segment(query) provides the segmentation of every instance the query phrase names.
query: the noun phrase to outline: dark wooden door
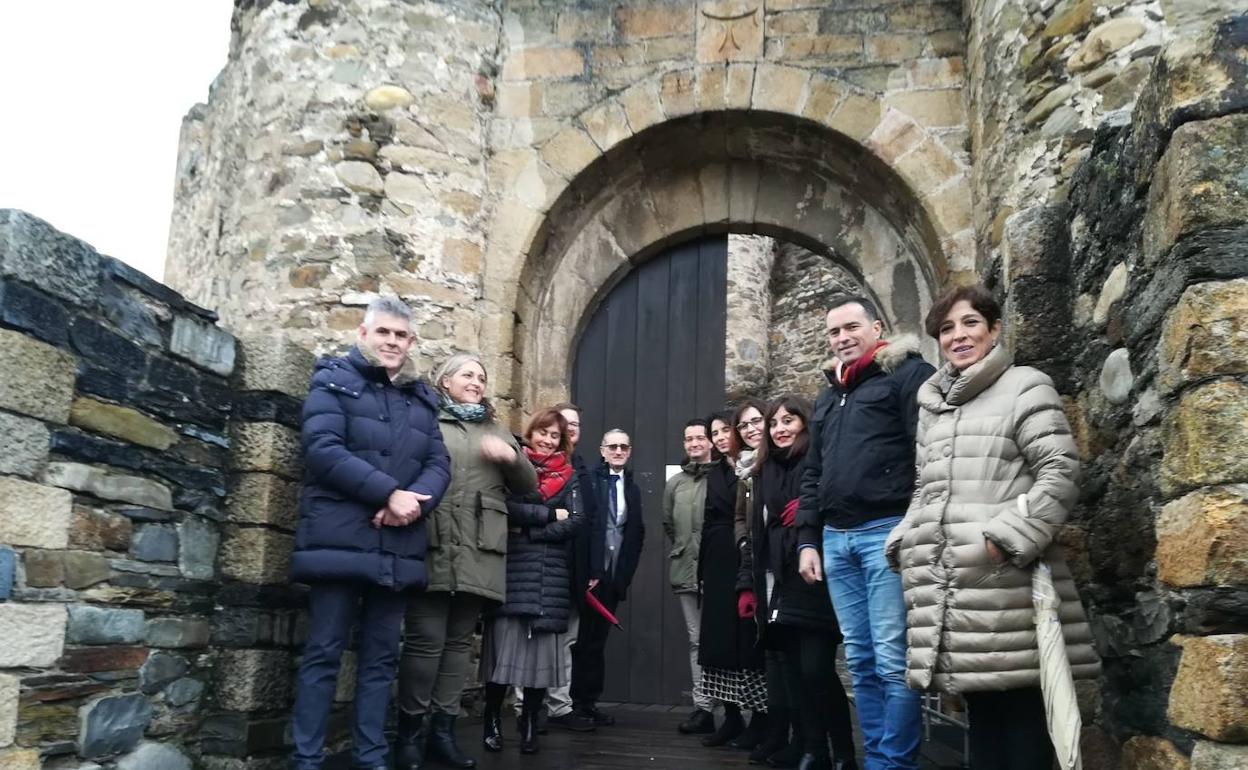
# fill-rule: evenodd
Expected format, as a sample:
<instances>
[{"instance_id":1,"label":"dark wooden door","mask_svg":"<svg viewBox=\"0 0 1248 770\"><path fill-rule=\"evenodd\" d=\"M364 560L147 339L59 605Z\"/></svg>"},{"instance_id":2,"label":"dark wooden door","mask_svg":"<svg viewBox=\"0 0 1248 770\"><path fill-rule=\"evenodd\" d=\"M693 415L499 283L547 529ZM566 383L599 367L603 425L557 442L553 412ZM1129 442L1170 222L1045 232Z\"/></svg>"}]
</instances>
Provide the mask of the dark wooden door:
<instances>
[{"instance_id":1,"label":"dark wooden door","mask_svg":"<svg viewBox=\"0 0 1248 770\"><path fill-rule=\"evenodd\" d=\"M662 499L666 466L679 464L683 456L682 427L687 420L721 408L724 400L727 236L718 236L680 244L632 271L594 310L576 350L572 388L574 399L583 410L581 454L588 463L597 464L602 435L606 429L621 428L629 433L633 447L631 466L640 489L647 535L638 571L619 614L624 631L613 631L608 643L605 700L657 704L687 703L690 686L688 641L682 613L668 583L668 545L662 529Z\"/></svg>"}]
</instances>

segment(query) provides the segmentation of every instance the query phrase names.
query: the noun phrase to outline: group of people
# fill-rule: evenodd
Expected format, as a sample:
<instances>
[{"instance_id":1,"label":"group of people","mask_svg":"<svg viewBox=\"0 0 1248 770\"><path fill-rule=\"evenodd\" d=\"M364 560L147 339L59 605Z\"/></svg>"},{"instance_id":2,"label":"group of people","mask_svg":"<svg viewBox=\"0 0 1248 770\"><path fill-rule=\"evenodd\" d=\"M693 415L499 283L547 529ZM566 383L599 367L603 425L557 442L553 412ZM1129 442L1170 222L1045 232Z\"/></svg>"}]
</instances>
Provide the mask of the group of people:
<instances>
[{"instance_id":1,"label":"group of people","mask_svg":"<svg viewBox=\"0 0 1248 770\"><path fill-rule=\"evenodd\" d=\"M538 752L539 713L545 703L549 724L587 732L614 721L596 706L603 689L605 643L611 625L607 617L625 597L645 538L639 491L627 467L632 448L624 430L610 430L603 436L598 467L587 468L572 451L580 438L580 411L568 402L535 413L519 440L500 424L486 394L488 377L480 357L465 352L450 357L426 380L418 376L408 354L413 341L410 308L394 297L380 297L369 304L355 344L345 356L319 360L303 411L304 480L291 577L309 585L309 627L298 675L292 725L295 770L320 769L342 652L359 623L352 757L354 768L388 768L384 730L392 683L398 678L397 769L421 770L429 761L455 768L473 768L477 761L458 745L454 729L472 664L473 633L485 621L478 676L484 687L484 750L503 751L502 707L509 687L517 688L519 751Z\"/></svg>"},{"instance_id":2,"label":"group of people","mask_svg":"<svg viewBox=\"0 0 1248 770\"><path fill-rule=\"evenodd\" d=\"M1041 559L1052 569L1068 663L1074 678L1096 677L1100 666L1073 579L1054 538L1076 500L1079 463L1073 438L1052 380L1034 368L1015 365L1002 340L1002 307L982 286L955 287L933 304L924 324L945 360L938 370L923 360L915 337L885 340L878 310L865 296L842 296L827 310L826 325L833 358L823 367L829 383L814 405L796 395L739 404L735 411L689 421L684 428L685 463L664 489L664 527L670 542L670 584L680 599L689 635L695 710L678 730L703 735L702 744L751 750L750 762L805 770L858 768L850 710L834 661L843 640L867 770L917 769L922 729L920 692L937 691L965 697L972 768L979 770L1050 770L1054 757L1040 683L1040 660L1032 593L1032 570ZM714 725L714 707L722 707L723 721Z\"/></svg>"},{"instance_id":3,"label":"group of people","mask_svg":"<svg viewBox=\"0 0 1248 770\"><path fill-rule=\"evenodd\" d=\"M1095 676L1100 668L1079 596L1054 538L1077 497L1078 457L1058 393L1043 372L1015 364L1002 341L1002 308L983 287L955 287L933 303L924 325L945 360L938 370L923 360L914 337L885 340L878 310L865 296L843 296L827 311L828 384L813 405L798 395L750 401L683 426L684 462L663 489L663 529L670 543L669 575L689 632L694 711L678 730L703 736L702 744L749 750L751 762L807 770L858 768L852 722L856 714L867 770L914 770L921 738L920 692L961 694L967 705L971 766L977 770L1048 770L1053 759L1042 696L1030 573L1040 559L1052 569L1069 664L1075 677ZM627 593L645 538L640 494L628 468L631 448L627 432L613 428L602 437L598 467L587 469L573 452L580 436L580 410L568 403L537 411L519 440L499 424L486 395L487 373L476 355L453 355L425 383L412 371L410 309L392 297L372 302L349 354L319 362L304 410L305 479L291 575L310 586L310 625L299 673L293 731L297 769L319 768L341 654L356 620L360 626L352 759L358 768L384 768L387 754L383 730L392 681L398 675L398 768L416 770L429 761L466 769L476 764L456 743L454 728L470 667L473 629L485 618L479 677L485 685L483 749L503 751L502 709L508 687L518 688L519 751L536 753L544 704L548 724L584 731L613 724L596 703L602 692L608 617ZM853 690L854 712L835 668L841 642Z\"/></svg>"}]
</instances>

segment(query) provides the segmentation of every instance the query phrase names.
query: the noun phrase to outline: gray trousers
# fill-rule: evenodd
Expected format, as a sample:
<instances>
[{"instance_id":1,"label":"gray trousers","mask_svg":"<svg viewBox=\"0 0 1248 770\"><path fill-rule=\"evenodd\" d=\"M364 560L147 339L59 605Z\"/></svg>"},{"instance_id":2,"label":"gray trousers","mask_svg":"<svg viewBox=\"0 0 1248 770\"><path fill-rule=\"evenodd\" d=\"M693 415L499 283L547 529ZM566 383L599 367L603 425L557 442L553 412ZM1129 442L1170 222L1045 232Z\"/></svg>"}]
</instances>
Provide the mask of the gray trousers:
<instances>
[{"instance_id":1,"label":"gray trousers","mask_svg":"<svg viewBox=\"0 0 1248 770\"><path fill-rule=\"evenodd\" d=\"M702 672L698 662L700 634L700 612L699 595L695 593L678 593L678 597L686 625L690 646L690 664L692 680L692 698L695 708L707 711L712 711L713 705L711 699L705 695L702 685Z\"/></svg>"},{"instance_id":2,"label":"gray trousers","mask_svg":"<svg viewBox=\"0 0 1248 770\"><path fill-rule=\"evenodd\" d=\"M571 712L572 708L572 700L570 694L570 685L555 688L548 688L545 700L546 709L549 716L562 716ZM575 606L570 608L567 632L564 636L564 674L563 681L570 682L572 666L572 649L575 645L579 629L579 615ZM523 697L523 688L518 686L513 688L516 715L520 713Z\"/></svg>"},{"instance_id":3,"label":"gray trousers","mask_svg":"<svg viewBox=\"0 0 1248 770\"><path fill-rule=\"evenodd\" d=\"M398 703L401 710L409 714L423 714L432 711L453 715L459 715L462 695L471 667L472 637L484 600L474 594L418 593L408 603L405 617L402 653L399 669Z\"/></svg>"}]
</instances>

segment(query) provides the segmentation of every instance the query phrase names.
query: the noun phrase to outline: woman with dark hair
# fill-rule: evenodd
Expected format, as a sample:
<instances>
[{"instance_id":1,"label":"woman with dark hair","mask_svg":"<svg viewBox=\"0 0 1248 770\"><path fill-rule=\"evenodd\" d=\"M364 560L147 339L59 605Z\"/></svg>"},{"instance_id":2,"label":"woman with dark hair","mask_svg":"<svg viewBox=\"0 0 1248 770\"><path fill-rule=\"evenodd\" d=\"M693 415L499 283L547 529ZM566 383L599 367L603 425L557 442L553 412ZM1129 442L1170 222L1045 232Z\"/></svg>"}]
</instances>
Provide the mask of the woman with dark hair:
<instances>
[{"instance_id":1,"label":"woman with dark hair","mask_svg":"<svg viewBox=\"0 0 1248 770\"><path fill-rule=\"evenodd\" d=\"M725 718L719 729L701 742L709 747L725 745L747 732L740 710L747 709L753 712L746 748L753 749L761 740L766 728L766 684L761 651L756 648L753 621L739 617L736 582L741 559L734 531L734 514L738 480L734 468L732 417L727 412L719 412L708 418L713 444L719 456L708 471L698 567L702 598L700 659L703 689L708 696L724 703Z\"/></svg>"},{"instance_id":2,"label":"woman with dark hair","mask_svg":"<svg viewBox=\"0 0 1248 770\"><path fill-rule=\"evenodd\" d=\"M555 409L545 409L531 419L526 430L524 453L537 471L537 490L507 502L510 527L507 534L506 598L486 626L481 655L480 677L486 684L483 743L488 752L502 751L501 708L508 684L523 687L523 705L518 721L521 753L538 752L537 716L548 688L565 685L564 644L572 602L569 557L566 543L582 527L584 517L576 475L570 457L571 448L565 418Z\"/></svg>"},{"instance_id":3,"label":"woman with dark hair","mask_svg":"<svg viewBox=\"0 0 1248 770\"><path fill-rule=\"evenodd\" d=\"M918 481L907 514L889 536L884 551L892 567L901 572L907 614L907 682L912 689L961 693L967 703L971 768L978 770L1048 770L1054 759L1040 684L1040 665L1032 598L1032 570L1041 558L1049 567L1061 601L1058 613L1073 674L1078 678L1098 676L1099 660L1073 578L1055 538L1076 499L1079 462L1075 443L1052 380L1034 368L1014 365L1011 354L1001 342L1001 305L982 287L957 287L935 302L926 318L926 330L938 343L946 363L918 390Z\"/></svg>"},{"instance_id":4,"label":"woman with dark hair","mask_svg":"<svg viewBox=\"0 0 1248 770\"><path fill-rule=\"evenodd\" d=\"M534 468L510 432L496 422L493 409L486 397L487 375L480 357L470 353L458 353L442 364L430 378L439 397L438 423L454 469L449 488L439 505L427 516L429 587L408 601L404 627L404 639L399 671L397 765L400 770L421 770L426 758L454 768L474 768L476 761L461 750L455 739L455 723L471 662L472 636L483 607L504 601L508 522L506 498L531 492L537 483Z\"/></svg>"},{"instance_id":5,"label":"woman with dark hair","mask_svg":"<svg viewBox=\"0 0 1248 770\"><path fill-rule=\"evenodd\" d=\"M767 436L755 461L750 540L753 554L750 584L763 609L758 618L761 637L767 650L780 650L787 699L799 728L802 752L797 766L802 770L842 770L856 767L848 697L835 669L836 647L842 640L828 592L821 584L808 584L799 574L795 523L799 494L801 468L810 440L808 428L812 406L804 399L790 394L775 401L766 413ZM832 755L827 747L831 737Z\"/></svg>"}]
</instances>

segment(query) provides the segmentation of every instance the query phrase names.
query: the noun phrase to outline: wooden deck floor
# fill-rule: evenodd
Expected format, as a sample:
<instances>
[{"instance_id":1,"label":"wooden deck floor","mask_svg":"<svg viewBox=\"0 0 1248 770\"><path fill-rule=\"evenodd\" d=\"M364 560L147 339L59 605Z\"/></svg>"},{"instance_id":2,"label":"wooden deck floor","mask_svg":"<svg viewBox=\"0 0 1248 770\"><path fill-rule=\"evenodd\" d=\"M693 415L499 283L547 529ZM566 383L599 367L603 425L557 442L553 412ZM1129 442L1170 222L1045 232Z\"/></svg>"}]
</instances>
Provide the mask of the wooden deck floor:
<instances>
[{"instance_id":1,"label":"wooden deck floor","mask_svg":"<svg viewBox=\"0 0 1248 770\"><path fill-rule=\"evenodd\" d=\"M526 756L519 753L514 719L509 716L504 719L506 750L499 754L488 754L480 748L481 724L479 717L461 720L458 731L462 747L479 759L478 768L482 770L666 770L721 770L725 768L755 768L760 766L748 764L746 752L722 748L710 749L700 746L699 736L685 736L677 732L676 725L687 716L688 709L663 706L639 706L628 704L603 704L603 709L616 717L616 725L590 733L575 733L553 728L542 739L539 754ZM949 755L935 740L925 745L923 770L945 770L959 766L950 764Z\"/></svg>"}]
</instances>

